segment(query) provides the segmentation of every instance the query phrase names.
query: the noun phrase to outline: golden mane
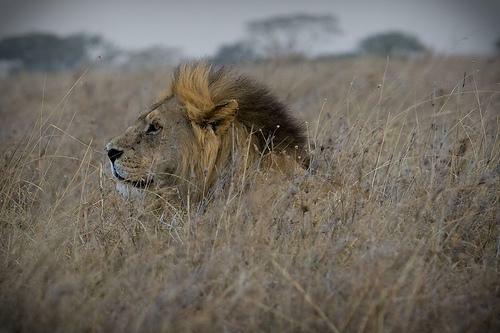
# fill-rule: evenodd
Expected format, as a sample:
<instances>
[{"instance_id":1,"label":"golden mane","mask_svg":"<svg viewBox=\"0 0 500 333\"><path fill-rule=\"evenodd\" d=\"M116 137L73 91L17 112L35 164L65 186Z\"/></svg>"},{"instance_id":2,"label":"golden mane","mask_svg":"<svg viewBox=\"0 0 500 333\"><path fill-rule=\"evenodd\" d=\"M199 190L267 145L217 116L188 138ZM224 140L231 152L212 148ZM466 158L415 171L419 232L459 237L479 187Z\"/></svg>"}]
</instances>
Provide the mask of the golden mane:
<instances>
[{"instance_id":1,"label":"golden mane","mask_svg":"<svg viewBox=\"0 0 500 333\"><path fill-rule=\"evenodd\" d=\"M178 97L181 102L186 106L186 111L189 117L194 121L202 119L205 111L212 110L215 105L213 98L213 94L209 82L211 67L203 63L197 63L195 64L184 64L179 66L174 76L171 86L172 94Z\"/></svg>"},{"instance_id":2,"label":"golden mane","mask_svg":"<svg viewBox=\"0 0 500 333\"><path fill-rule=\"evenodd\" d=\"M175 96L182 104L187 116L191 121L196 142L186 142L183 148L182 159L177 171L181 178L195 180L197 185L202 186L203 194L213 184L219 174L226 168L229 161L235 159L230 156L235 153L245 157L245 166L270 152L286 153L302 163L307 163L307 153L305 147L305 138L302 127L298 125L296 120L290 116L288 109L273 96L265 87L242 75L238 75L223 67L216 68L202 62L197 62L180 65L175 72L171 84L170 96Z\"/></svg>"}]
</instances>

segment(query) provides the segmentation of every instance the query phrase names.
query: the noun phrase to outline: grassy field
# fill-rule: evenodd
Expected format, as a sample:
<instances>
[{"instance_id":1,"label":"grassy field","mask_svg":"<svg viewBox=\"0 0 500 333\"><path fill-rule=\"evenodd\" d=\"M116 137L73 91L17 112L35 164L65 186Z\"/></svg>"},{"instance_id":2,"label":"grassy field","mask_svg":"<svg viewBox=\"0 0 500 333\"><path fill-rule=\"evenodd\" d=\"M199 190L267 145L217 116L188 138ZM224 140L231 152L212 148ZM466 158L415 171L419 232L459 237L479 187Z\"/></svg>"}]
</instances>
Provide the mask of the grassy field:
<instances>
[{"instance_id":1,"label":"grassy field","mask_svg":"<svg viewBox=\"0 0 500 333\"><path fill-rule=\"evenodd\" d=\"M287 63L264 63L239 69L268 85L307 127L311 146L315 146L311 171L292 177L268 177L263 184L256 177L267 170L255 171L229 195L225 190L190 208L166 205L161 211L149 211L146 204L129 202L116 194L103 147L108 139L122 132L169 84L170 69L153 72L120 73L90 68L77 73L55 74L22 74L0 81L1 148L0 213L0 332L192 332L319 331L348 332L498 332L500 328L500 236L499 215L500 169L500 59L432 56L410 60L365 58Z\"/></svg>"}]
</instances>

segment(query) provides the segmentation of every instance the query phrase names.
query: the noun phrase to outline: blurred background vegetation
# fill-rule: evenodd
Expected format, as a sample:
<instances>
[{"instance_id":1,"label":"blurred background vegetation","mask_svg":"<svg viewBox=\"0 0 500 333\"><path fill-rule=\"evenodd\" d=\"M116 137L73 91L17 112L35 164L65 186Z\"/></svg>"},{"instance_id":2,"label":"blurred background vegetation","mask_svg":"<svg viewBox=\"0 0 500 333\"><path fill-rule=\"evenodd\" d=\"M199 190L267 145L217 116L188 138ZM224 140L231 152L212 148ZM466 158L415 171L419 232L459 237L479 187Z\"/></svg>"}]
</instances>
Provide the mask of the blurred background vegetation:
<instances>
[{"instance_id":1,"label":"blurred background vegetation","mask_svg":"<svg viewBox=\"0 0 500 333\"><path fill-rule=\"evenodd\" d=\"M394 30L372 33L360 41L356 49L340 54L316 51L323 45L335 43L335 38L343 33L339 21L334 14L310 14L298 13L294 14L272 16L247 22L244 36L238 40L220 46L214 54L208 56L208 60L218 64L229 64L252 63L273 59L291 59L341 57L355 57L359 55L413 57L432 52L417 36L409 32ZM97 34L80 33L62 36L51 33L36 32L7 37L0 40L0 78L21 71L60 71L77 69L92 63L99 66L132 70L177 65L180 61L189 59L179 47L155 46L139 49L130 50L116 46L113 42ZM494 45L496 52L500 54L500 37Z\"/></svg>"},{"instance_id":2,"label":"blurred background vegetation","mask_svg":"<svg viewBox=\"0 0 500 333\"><path fill-rule=\"evenodd\" d=\"M129 50L118 47L111 41L99 35L82 33L61 36L50 33L29 33L12 36L0 40L0 73L4 76L23 70L32 71L60 71L77 69L92 62L105 67L127 69L141 69L175 64L186 59L181 49L174 47L154 46L142 49ZM245 37L232 43L221 45L209 59L218 64L234 64L274 59L310 58L332 56L336 54L315 54L314 50L323 43L335 43L335 37L343 33L338 20L334 15L299 14L273 16L247 22ZM348 56L355 56L359 54L371 54L379 56L413 56L427 52L427 47L414 35L400 31L391 31L384 33L378 33L368 36L359 43L359 47L348 54Z\"/></svg>"}]
</instances>

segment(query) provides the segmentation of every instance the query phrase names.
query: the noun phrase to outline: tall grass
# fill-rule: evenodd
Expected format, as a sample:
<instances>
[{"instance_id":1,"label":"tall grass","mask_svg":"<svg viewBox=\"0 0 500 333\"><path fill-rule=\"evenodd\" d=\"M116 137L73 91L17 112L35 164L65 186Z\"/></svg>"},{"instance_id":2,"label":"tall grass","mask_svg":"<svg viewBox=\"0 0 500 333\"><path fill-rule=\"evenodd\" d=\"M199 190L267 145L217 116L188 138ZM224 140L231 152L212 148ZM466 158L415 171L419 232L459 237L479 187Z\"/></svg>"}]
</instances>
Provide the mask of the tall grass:
<instances>
[{"instance_id":1,"label":"tall grass","mask_svg":"<svg viewBox=\"0 0 500 333\"><path fill-rule=\"evenodd\" d=\"M2 122L2 164L0 186L0 327L6 331L96 331L101 332L218 331L331 331L335 332L408 331L496 331L500 328L499 269L500 241L498 219L499 175L500 59L484 59L433 57L409 60L360 58L334 61L260 64L239 69L269 85L306 125L313 154L309 171L291 177L256 169L246 175L245 182L232 184L230 191L217 191L201 204L167 205L152 211L146 203L128 201L116 194L102 149L107 138L119 133L168 84L169 72L110 73L90 70L81 73L50 75L25 74L0 82Z\"/></svg>"}]
</instances>

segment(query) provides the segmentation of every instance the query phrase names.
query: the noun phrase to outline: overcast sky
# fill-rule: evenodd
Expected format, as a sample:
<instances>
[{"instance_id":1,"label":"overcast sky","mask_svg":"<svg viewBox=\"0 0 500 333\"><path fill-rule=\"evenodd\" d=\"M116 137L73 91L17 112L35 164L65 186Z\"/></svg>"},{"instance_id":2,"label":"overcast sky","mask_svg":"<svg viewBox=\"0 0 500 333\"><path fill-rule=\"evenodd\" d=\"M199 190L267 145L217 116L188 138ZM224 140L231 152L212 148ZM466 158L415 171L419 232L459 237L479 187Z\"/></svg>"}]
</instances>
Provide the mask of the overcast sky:
<instances>
[{"instance_id":1,"label":"overcast sky","mask_svg":"<svg viewBox=\"0 0 500 333\"><path fill-rule=\"evenodd\" d=\"M292 13L335 14L338 18L343 33L322 48L329 51L348 51L355 48L360 39L372 33L396 29L416 34L425 44L439 52L482 54L492 52L494 41L500 38L500 0L353 0L347 1L327 0L251 0L245 1L215 0L197 1L191 0L169 1L135 0L0 0L0 37L27 32L40 31L68 34L78 32L99 33L121 47L138 48L154 45L178 46L189 56L211 55L221 44L236 41L244 36L246 21L274 15Z\"/></svg>"}]
</instances>

